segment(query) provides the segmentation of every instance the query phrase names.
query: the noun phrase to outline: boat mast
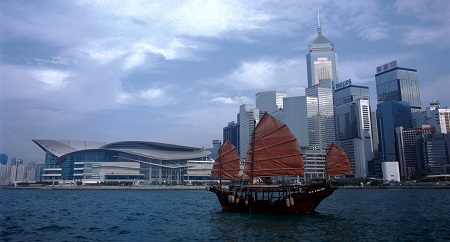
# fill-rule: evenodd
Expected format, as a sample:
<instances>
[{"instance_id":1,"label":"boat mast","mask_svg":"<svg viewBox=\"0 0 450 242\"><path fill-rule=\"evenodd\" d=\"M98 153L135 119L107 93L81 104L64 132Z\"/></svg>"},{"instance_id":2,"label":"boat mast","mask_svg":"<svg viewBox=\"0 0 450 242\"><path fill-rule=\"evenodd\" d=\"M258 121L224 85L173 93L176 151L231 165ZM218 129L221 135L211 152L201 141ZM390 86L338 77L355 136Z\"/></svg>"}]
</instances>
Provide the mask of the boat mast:
<instances>
[{"instance_id":1,"label":"boat mast","mask_svg":"<svg viewBox=\"0 0 450 242\"><path fill-rule=\"evenodd\" d=\"M220 162L219 165L219 187L221 187L222 183L221 185L221 181L222 173L221 175L222 171L222 164L221 153L219 153L218 156L220 160L218 161ZM220 148L222 144L220 142ZM220 152L220 149L219 150Z\"/></svg>"},{"instance_id":2,"label":"boat mast","mask_svg":"<svg viewBox=\"0 0 450 242\"><path fill-rule=\"evenodd\" d=\"M254 120L254 124L252 136L251 149L252 152L250 164L251 166L250 178L251 186L253 183L254 163L254 154L255 148L254 150L255 138L256 121L257 120Z\"/></svg>"},{"instance_id":3,"label":"boat mast","mask_svg":"<svg viewBox=\"0 0 450 242\"><path fill-rule=\"evenodd\" d=\"M329 170L327 156L329 151L331 150L331 145L329 145L328 148L325 148L326 153L325 156L326 154L325 161L325 166L324 173L325 179L330 180L329 176L328 175L328 168ZM333 143L332 144L333 146Z\"/></svg>"}]
</instances>

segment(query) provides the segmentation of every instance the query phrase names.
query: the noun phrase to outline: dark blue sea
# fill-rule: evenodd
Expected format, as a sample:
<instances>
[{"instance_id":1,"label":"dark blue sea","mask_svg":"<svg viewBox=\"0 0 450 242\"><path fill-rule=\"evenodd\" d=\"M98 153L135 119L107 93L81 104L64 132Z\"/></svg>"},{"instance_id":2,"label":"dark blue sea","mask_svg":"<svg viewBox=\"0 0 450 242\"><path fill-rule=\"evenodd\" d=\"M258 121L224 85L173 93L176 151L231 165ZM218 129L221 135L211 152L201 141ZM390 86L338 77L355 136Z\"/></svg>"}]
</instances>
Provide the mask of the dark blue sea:
<instances>
[{"instance_id":1,"label":"dark blue sea","mask_svg":"<svg viewBox=\"0 0 450 242\"><path fill-rule=\"evenodd\" d=\"M450 189L384 190L337 190L333 195L322 202L314 215L296 214L292 215L222 212L219 204L214 194L203 190L28 190L0 189L0 241L450 241Z\"/></svg>"}]
</instances>

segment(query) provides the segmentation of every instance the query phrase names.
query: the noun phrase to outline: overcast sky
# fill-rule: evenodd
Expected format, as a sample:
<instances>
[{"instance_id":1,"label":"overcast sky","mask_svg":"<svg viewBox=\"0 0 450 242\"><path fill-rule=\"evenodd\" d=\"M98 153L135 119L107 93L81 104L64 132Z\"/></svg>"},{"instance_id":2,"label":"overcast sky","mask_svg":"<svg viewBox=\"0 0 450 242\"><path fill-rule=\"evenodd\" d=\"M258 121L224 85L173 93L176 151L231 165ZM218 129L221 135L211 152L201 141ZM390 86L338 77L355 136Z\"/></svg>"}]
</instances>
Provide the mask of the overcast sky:
<instances>
[{"instance_id":1,"label":"overcast sky","mask_svg":"<svg viewBox=\"0 0 450 242\"><path fill-rule=\"evenodd\" d=\"M222 129L231 121L235 121L241 104L253 104L256 92L276 90L288 91L288 96L303 95L307 84L306 57L308 45L317 35L317 9L320 9L320 21L324 36L334 43L337 55L340 80L352 79L353 84L370 86L373 112L376 108L375 67L397 59L399 66L418 70L422 103L423 107L438 98L443 106L450 106L450 0L363 1L206 1L112 1L57 1L38 0L34 1L0 0L0 152L27 161L44 159L44 152L30 140L35 139L91 140L107 142L137 140L163 142L196 147L212 147L212 139L222 139Z\"/></svg>"}]
</instances>

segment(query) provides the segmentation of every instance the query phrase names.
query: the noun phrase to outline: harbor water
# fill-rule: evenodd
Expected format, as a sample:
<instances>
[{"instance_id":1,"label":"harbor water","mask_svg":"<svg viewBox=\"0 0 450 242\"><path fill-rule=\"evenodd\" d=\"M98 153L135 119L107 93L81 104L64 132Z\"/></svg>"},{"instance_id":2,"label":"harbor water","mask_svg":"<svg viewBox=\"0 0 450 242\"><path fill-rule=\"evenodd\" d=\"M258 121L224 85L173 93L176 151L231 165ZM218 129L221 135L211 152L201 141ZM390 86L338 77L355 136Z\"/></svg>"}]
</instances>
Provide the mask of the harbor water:
<instances>
[{"instance_id":1,"label":"harbor water","mask_svg":"<svg viewBox=\"0 0 450 242\"><path fill-rule=\"evenodd\" d=\"M0 189L0 241L446 241L450 240L450 189L407 189L403 190L383 189L358 189L352 190L340 189L323 201L317 209L317 214L308 215L302 214L281 215L277 214L223 212L214 194L203 190L52 190Z\"/></svg>"}]
</instances>

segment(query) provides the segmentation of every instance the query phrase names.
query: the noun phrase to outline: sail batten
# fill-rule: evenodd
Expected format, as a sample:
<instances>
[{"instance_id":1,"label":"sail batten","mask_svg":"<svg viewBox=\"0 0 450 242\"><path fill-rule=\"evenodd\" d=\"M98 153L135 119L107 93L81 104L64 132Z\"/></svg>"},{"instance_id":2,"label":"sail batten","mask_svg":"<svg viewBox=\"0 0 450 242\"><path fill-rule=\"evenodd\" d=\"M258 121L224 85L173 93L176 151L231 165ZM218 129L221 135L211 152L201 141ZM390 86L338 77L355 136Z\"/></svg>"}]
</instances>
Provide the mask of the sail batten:
<instances>
[{"instance_id":1,"label":"sail batten","mask_svg":"<svg viewBox=\"0 0 450 242\"><path fill-rule=\"evenodd\" d=\"M283 145L290 142L294 141L298 141L297 140L296 138L282 142L274 144L270 146L263 147L259 149L256 149L252 152L255 152L270 148L281 145Z\"/></svg>"},{"instance_id":2,"label":"sail batten","mask_svg":"<svg viewBox=\"0 0 450 242\"><path fill-rule=\"evenodd\" d=\"M240 166L240 158L238 154L235 146L233 146L227 139L220 148L218 152L217 158L216 158L212 168L210 177L215 178L228 178L236 180L238 179L238 177Z\"/></svg>"},{"instance_id":3,"label":"sail batten","mask_svg":"<svg viewBox=\"0 0 450 242\"><path fill-rule=\"evenodd\" d=\"M303 156L302 154L296 138L290 131L286 124L282 123L266 113L261 119L257 126L255 127L247 155L247 161L244 170L244 178L259 177L276 176L303 175Z\"/></svg>"},{"instance_id":4,"label":"sail batten","mask_svg":"<svg viewBox=\"0 0 450 242\"><path fill-rule=\"evenodd\" d=\"M344 150L333 143L330 147L329 152L328 150L326 158L327 166L327 172L326 170L328 176L337 176L341 175L352 174L352 171L350 165L349 160Z\"/></svg>"}]
</instances>

